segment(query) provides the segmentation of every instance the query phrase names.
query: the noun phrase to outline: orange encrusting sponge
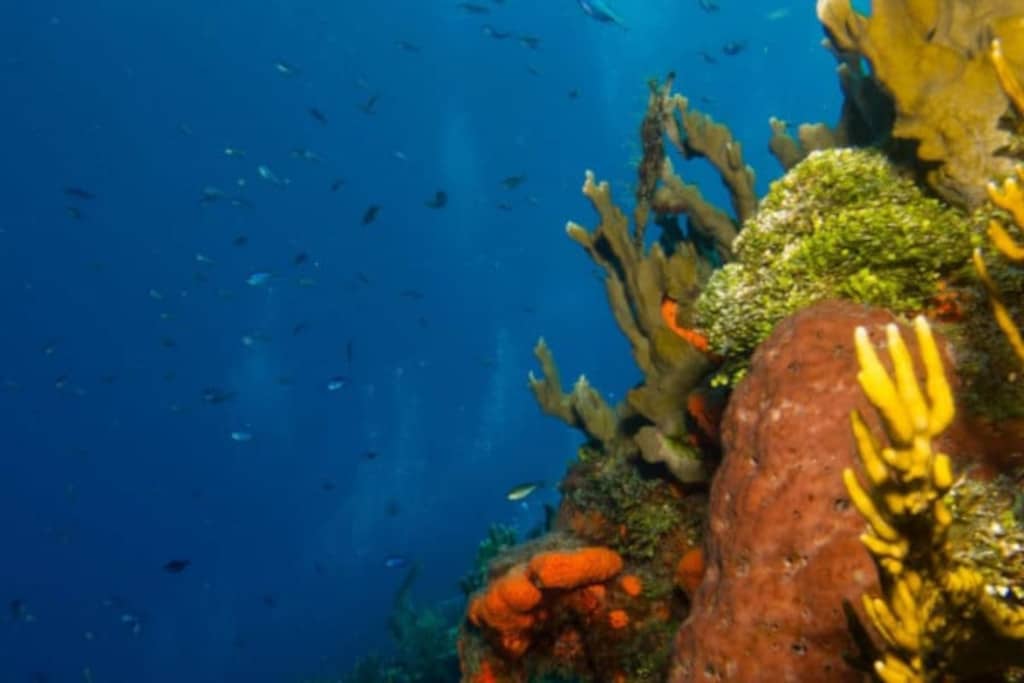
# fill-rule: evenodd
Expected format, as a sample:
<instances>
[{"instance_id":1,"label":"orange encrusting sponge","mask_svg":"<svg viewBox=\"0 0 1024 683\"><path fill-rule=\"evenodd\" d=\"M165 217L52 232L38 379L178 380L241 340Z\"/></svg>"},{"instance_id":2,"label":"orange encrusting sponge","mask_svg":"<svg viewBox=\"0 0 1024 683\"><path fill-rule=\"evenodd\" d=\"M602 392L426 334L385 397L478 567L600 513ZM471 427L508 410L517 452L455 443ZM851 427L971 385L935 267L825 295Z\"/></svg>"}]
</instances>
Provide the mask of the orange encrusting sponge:
<instances>
[{"instance_id":1,"label":"orange encrusting sponge","mask_svg":"<svg viewBox=\"0 0 1024 683\"><path fill-rule=\"evenodd\" d=\"M526 575L522 566L511 569L508 573L492 582L485 594L474 599L469 608L469 617L471 622L479 627L484 624L503 634L530 629L534 622L534 616L528 613L541 602L542 596L540 591Z\"/></svg>"},{"instance_id":2,"label":"orange encrusting sponge","mask_svg":"<svg viewBox=\"0 0 1024 683\"><path fill-rule=\"evenodd\" d=\"M607 548L599 547L588 547L575 550L546 552L536 555L530 560L528 568L530 574L541 588L573 589L583 585L604 582L618 574L623 569L623 560L619 554Z\"/></svg>"}]
</instances>

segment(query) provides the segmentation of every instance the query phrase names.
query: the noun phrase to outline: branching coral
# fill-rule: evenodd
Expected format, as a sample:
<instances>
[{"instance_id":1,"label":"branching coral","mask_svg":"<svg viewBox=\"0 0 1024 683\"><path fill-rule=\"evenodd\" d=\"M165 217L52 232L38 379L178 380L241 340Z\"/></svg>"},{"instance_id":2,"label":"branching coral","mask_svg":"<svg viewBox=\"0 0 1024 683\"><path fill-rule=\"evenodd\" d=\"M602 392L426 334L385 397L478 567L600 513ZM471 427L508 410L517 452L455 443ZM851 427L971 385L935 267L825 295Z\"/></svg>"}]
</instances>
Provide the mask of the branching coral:
<instances>
[{"instance_id":1,"label":"branching coral","mask_svg":"<svg viewBox=\"0 0 1024 683\"><path fill-rule=\"evenodd\" d=\"M1019 73L1024 67L1024 11L1017 0L873 0L871 17L856 13L849 0L817 0L817 11L833 45L840 51L857 53L870 61L872 74L892 98L895 114L892 136L917 142L917 158L928 167L925 174L930 185L946 199L961 206L976 207L985 197L978 190L987 178L1007 175L1011 165L1004 152L1012 145L1012 134L1001 124L1008 111L1008 101L984 49L989 36L1002 37L1009 66Z\"/></svg>"},{"instance_id":2,"label":"branching coral","mask_svg":"<svg viewBox=\"0 0 1024 683\"><path fill-rule=\"evenodd\" d=\"M868 529L860 538L881 568L884 593L882 597L864 596L865 612L883 642L882 654L873 665L880 679L889 683L940 681L949 673L998 671L998 665L1021 661L1024 652L1017 641L1024 639L1024 585L1007 585L1005 577L997 581L978 563L979 549L986 546L977 535L955 534L951 543L951 529L965 526L964 504L952 510L945 497L955 483L949 456L933 451L932 440L948 427L954 416L954 401L930 327L923 317L917 317L913 323L926 379L922 390L916 377L913 361L896 325L887 326L886 339L893 368L891 377L882 364L864 328L857 328L855 339L860 370L858 381L868 398L881 414L890 446L877 444L860 414L852 414L853 429L867 483L865 487L851 468L842 474L854 506L868 522ZM977 660L977 653L986 652L988 659Z\"/></svg>"},{"instance_id":3,"label":"branching coral","mask_svg":"<svg viewBox=\"0 0 1024 683\"><path fill-rule=\"evenodd\" d=\"M567 424L578 429L607 450L611 450L618 432L618 417L615 412L582 375L577 380L571 393L567 394L563 392L557 366L550 350L544 340L540 339L534 349L534 354L540 362L543 375L539 378L531 372L529 376L529 384L538 403L544 412L560 419Z\"/></svg>"},{"instance_id":4,"label":"branching coral","mask_svg":"<svg viewBox=\"0 0 1024 683\"><path fill-rule=\"evenodd\" d=\"M1019 329L1013 320L995 282L989 274L980 250L976 249L973 256L976 269L989 296L995 320L1005 335L1018 358L1024 361L1024 342ZM986 184L988 195L994 204L1009 213L1018 229L1024 230L1024 195L1017 180L1011 177L1005 180L1001 186L991 183ZM991 48L991 57L1002 86L1019 112L1024 116L1024 89L1008 65L999 40L993 40ZM989 222L988 235L996 250L1015 264L1024 264L1024 247L1010 233L1000 221L994 219ZM1015 170L1017 177L1024 182L1024 165L1018 165Z\"/></svg>"}]
</instances>

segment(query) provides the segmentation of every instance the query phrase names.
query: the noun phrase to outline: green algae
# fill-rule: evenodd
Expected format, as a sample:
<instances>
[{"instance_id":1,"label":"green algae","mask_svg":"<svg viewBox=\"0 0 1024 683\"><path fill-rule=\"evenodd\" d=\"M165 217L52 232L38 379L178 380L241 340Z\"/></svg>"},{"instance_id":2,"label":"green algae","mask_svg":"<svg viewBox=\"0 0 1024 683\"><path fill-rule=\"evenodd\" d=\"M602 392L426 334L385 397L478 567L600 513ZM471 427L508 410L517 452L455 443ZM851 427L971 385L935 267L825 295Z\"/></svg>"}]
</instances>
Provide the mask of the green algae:
<instances>
[{"instance_id":1,"label":"green algae","mask_svg":"<svg viewBox=\"0 0 1024 683\"><path fill-rule=\"evenodd\" d=\"M911 178L901 175L881 153L872 150L836 149L814 152L771 186L756 215L747 222L734 243L736 259L713 274L696 305L697 323L707 334L712 350L728 358L748 355L783 318L810 304L828 298L843 298L905 314L921 311L936 294L943 276L969 262L973 220L967 215L924 193Z\"/></svg>"}]
</instances>

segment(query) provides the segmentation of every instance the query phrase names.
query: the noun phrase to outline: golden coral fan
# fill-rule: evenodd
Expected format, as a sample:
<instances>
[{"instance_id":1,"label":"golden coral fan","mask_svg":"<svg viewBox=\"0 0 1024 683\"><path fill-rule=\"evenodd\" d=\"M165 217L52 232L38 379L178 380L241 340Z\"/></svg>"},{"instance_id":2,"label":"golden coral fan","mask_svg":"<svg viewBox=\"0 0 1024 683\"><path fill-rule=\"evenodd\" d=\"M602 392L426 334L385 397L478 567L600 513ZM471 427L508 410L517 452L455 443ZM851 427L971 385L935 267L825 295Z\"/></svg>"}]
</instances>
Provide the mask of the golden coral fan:
<instances>
[{"instance_id":1,"label":"golden coral fan","mask_svg":"<svg viewBox=\"0 0 1024 683\"><path fill-rule=\"evenodd\" d=\"M989 274L980 250L975 248L973 258L975 267L989 297L996 322L1005 335L1018 358L1024 361L1024 340L1017 325L1013 321L993 279ZM1010 214L1017 227L1024 230L1024 194L1018 181L1024 181L1024 166L1018 165L1015 169L1016 178L1008 177L1000 186L989 182L986 188L988 196L993 203ZM1020 114L1024 117L1024 89L1008 65L999 40L992 40L990 55L1002 87ZM1001 222L993 219L989 223L987 232L993 247L1016 265L1024 263L1024 246L1017 242Z\"/></svg>"}]
</instances>

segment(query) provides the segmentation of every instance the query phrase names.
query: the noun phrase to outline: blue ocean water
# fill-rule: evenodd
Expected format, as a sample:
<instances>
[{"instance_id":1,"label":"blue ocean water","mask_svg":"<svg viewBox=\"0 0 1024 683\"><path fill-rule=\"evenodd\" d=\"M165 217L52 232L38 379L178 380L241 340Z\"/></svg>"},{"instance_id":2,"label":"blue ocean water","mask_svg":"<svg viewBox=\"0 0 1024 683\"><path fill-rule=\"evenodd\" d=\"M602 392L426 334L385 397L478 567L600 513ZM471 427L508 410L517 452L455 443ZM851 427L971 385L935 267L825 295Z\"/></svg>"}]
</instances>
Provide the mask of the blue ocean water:
<instances>
[{"instance_id":1,"label":"blue ocean water","mask_svg":"<svg viewBox=\"0 0 1024 683\"><path fill-rule=\"evenodd\" d=\"M525 383L537 337L548 339L567 383L582 372L613 399L639 378L587 256L563 234L566 219L593 226L596 217L578 190L589 167L630 206L648 79L676 71L676 88L735 132L763 190L780 169L767 153L768 118L834 122L841 102L831 56L820 47L821 30L808 3L723 0L709 13L695 0L619 0L614 5L629 30L592 20L571 0L478 0L486 15L442 1L44 0L5 4L0 29L0 138L6 162L0 171L0 285L4 294L0 356L0 515L5 533L0 573L0 681L294 682L309 674L339 675L365 652L389 648L386 620L404 572L384 562L396 554L419 567L416 598L425 602L460 598L458 585L490 523L512 524L525 533L538 523L581 439L537 409ZM724 205L719 180L698 162L679 169ZM532 479L549 483L522 504L505 500L508 487ZM744 48L730 57L721 50L730 41Z\"/></svg>"}]
</instances>

